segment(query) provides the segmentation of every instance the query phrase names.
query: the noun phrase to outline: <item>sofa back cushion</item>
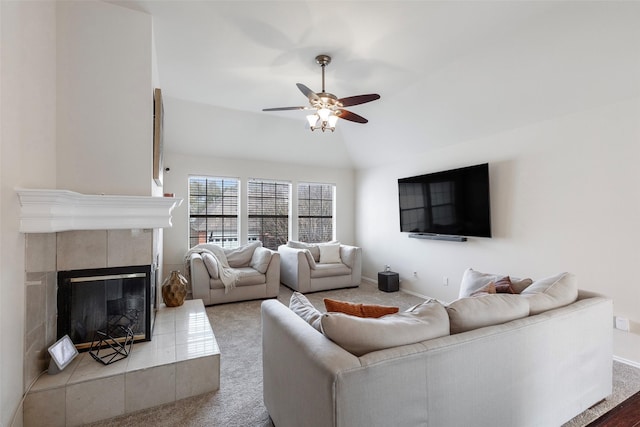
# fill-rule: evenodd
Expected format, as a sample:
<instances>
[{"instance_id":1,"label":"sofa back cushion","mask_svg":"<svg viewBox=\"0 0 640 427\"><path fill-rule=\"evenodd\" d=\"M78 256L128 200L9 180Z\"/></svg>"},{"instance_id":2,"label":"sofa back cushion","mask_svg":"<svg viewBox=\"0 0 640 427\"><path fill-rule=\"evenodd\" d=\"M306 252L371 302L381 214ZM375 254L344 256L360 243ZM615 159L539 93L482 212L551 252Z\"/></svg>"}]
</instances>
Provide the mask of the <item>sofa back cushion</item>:
<instances>
[{"instance_id":1,"label":"sofa back cushion","mask_svg":"<svg viewBox=\"0 0 640 427\"><path fill-rule=\"evenodd\" d=\"M405 312L391 314L378 318L362 318L341 313L326 313L321 316L322 332L330 339L357 357L377 350L415 343L447 335L449 334L449 319L444 306L435 300L429 300Z\"/></svg>"},{"instance_id":2,"label":"sofa back cushion","mask_svg":"<svg viewBox=\"0 0 640 427\"><path fill-rule=\"evenodd\" d=\"M319 262L320 258L320 250L317 244L312 244L303 242L295 241L288 241L287 246L298 249L308 249L311 254L315 262Z\"/></svg>"},{"instance_id":3,"label":"sofa back cushion","mask_svg":"<svg viewBox=\"0 0 640 427\"><path fill-rule=\"evenodd\" d=\"M256 241L248 244L231 249L224 249L228 264L231 268L245 267L249 266L254 252L257 247L262 247L262 241Z\"/></svg>"},{"instance_id":4,"label":"sofa back cushion","mask_svg":"<svg viewBox=\"0 0 640 427\"><path fill-rule=\"evenodd\" d=\"M504 323L513 320L529 316L529 300L518 295L506 294L488 294L483 296L462 298L454 301L446 307L450 323L450 333L455 334L487 326Z\"/></svg>"},{"instance_id":5,"label":"sofa back cushion","mask_svg":"<svg viewBox=\"0 0 640 427\"><path fill-rule=\"evenodd\" d=\"M578 296L578 289L576 276L570 273L565 272L550 277L538 280L522 291L521 296L528 300L530 306L531 316L545 311L565 306L574 302Z\"/></svg>"},{"instance_id":6,"label":"sofa back cushion","mask_svg":"<svg viewBox=\"0 0 640 427\"><path fill-rule=\"evenodd\" d=\"M256 270L262 274L265 274L268 268L269 264L271 260L272 253L269 249L262 247L256 247L249 264L250 267Z\"/></svg>"}]
</instances>

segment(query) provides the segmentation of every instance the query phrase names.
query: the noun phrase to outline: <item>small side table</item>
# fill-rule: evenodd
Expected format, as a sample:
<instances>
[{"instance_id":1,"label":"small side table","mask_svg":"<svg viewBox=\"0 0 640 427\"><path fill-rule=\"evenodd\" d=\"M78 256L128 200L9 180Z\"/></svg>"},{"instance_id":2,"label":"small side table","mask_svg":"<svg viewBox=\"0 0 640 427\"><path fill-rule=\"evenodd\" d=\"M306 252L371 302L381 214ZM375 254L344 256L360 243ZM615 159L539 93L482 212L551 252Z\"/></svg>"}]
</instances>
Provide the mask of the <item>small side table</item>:
<instances>
[{"instance_id":1,"label":"small side table","mask_svg":"<svg viewBox=\"0 0 640 427\"><path fill-rule=\"evenodd\" d=\"M385 292L393 292L399 290L399 274L395 272L388 271L378 272L378 289Z\"/></svg>"}]
</instances>

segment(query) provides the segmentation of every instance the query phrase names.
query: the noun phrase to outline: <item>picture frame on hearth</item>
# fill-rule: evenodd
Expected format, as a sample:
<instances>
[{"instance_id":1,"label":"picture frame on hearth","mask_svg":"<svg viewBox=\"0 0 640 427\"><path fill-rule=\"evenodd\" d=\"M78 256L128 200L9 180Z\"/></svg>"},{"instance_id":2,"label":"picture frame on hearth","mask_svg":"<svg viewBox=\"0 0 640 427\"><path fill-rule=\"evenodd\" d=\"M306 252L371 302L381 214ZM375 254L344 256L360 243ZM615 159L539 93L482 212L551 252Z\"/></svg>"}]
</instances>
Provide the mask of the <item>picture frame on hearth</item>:
<instances>
[{"instance_id":1,"label":"picture frame on hearth","mask_svg":"<svg viewBox=\"0 0 640 427\"><path fill-rule=\"evenodd\" d=\"M153 179L158 186L162 186L163 178L163 115L164 115L161 88L155 88L153 98L154 112L153 129Z\"/></svg>"}]
</instances>

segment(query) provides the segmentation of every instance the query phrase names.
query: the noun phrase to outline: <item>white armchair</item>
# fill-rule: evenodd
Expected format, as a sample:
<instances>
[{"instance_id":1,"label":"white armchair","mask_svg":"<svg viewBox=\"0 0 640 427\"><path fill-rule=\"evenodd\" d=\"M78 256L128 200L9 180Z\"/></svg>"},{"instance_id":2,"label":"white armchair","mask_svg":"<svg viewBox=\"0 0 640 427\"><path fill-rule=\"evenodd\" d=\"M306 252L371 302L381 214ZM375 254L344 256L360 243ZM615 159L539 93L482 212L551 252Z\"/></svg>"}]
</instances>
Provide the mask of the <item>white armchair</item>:
<instances>
[{"instance_id":1,"label":"white armchair","mask_svg":"<svg viewBox=\"0 0 640 427\"><path fill-rule=\"evenodd\" d=\"M361 271L362 267L361 248L347 245L339 244L339 257L329 255L325 257L321 256L321 251L331 253L322 246L332 246L328 244L310 244L291 241L277 248L280 255L280 281L290 288L302 293L313 292L331 289L351 287L358 287L361 281Z\"/></svg>"},{"instance_id":2,"label":"white armchair","mask_svg":"<svg viewBox=\"0 0 640 427\"><path fill-rule=\"evenodd\" d=\"M186 260L194 299L202 299L205 306L209 305L247 300L273 298L278 296L280 281L280 257L278 252L263 247L259 241L233 249L220 249L225 255L231 270L238 274L236 285L230 290L226 289L219 266L207 249L216 245L209 244L199 245L193 248L187 253Z\"/></svg>"}]
</instances>

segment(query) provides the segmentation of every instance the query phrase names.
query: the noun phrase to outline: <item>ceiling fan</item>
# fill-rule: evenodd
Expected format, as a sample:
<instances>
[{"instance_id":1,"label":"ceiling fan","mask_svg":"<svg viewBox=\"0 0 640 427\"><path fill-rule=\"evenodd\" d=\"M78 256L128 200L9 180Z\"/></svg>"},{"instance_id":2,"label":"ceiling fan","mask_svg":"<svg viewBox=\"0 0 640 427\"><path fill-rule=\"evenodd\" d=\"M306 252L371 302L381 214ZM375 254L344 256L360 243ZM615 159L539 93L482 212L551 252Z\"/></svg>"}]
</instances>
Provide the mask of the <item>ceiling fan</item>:
<instances>
[{"instance_id":1,"label":"ceiling fan","mask_svg":"<svg viewBox=\"0 0 640 427\"><path fill-rule=\"evenodd\" d=\"M322 91L316 93L303 84L299 83L296 84L300 91L308 98L310 105L308 106L267 108L261 111L309 110L315 110L315 113L307 116L307 118L311 131L318 129L334 131L336 123L338 118L358 123L368 123L367 119L343 108L373 101L379 99L381 95L375 94L370 94L360 95L342 98L338 98L334 95L325 91L325 68L331 61L331 57L325 54L317 55L315 59L322 69Z\"/></svg>"}]
</instances>

